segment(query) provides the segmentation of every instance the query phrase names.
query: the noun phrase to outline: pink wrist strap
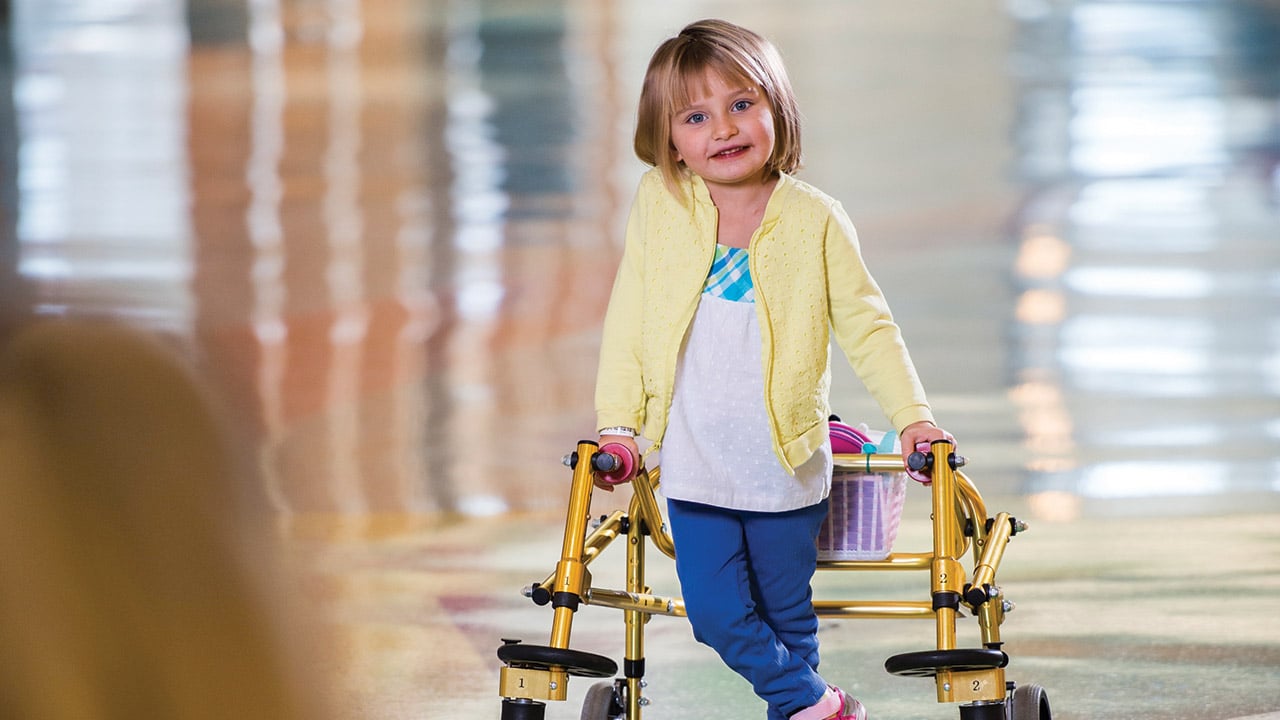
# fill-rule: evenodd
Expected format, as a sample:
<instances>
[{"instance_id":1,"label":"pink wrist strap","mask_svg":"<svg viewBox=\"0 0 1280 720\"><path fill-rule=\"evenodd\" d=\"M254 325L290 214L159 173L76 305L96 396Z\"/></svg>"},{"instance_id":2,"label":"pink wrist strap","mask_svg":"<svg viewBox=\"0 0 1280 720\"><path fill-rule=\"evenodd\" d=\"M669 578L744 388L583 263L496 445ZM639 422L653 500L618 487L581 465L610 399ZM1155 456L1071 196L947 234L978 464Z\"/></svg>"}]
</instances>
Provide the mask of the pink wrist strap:
<instances>
[{"instance_id":1,"label":"pink wrist strap","mask_svg":"<svg viewBox=\"0 0 1280 720\"><path fill-rule=\"evenodd\" d=\"M600 452L609 453L618 457L620 461L618 468L608 473L600 473L600 478L611 484L620 484L630 480L637 467L637 461L628 447L619 443L608 443L600 448Z\"/></svg>"}]
</instances>

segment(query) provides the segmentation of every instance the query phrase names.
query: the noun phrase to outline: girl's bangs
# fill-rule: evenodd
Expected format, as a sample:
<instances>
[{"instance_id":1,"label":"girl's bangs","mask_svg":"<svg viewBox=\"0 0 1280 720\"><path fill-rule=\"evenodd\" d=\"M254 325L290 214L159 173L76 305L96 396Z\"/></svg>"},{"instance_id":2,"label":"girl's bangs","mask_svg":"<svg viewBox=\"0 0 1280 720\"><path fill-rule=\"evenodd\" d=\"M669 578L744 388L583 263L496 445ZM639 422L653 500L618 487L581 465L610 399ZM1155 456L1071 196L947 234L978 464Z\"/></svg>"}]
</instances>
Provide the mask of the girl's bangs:
<instances>
[{"instance_id":1,"label":"girl's bangs","mask_svg":"<svg viewBox=\"0 0 1280 720\"><path fill-rule=\"evenodd\" d=\"M669 110L672 114L679 109L691 105L695 99L706 96L709 92L706 71L709 70L728 86L756 87L762 88L762 85L729 59L715 56L692 57L685 54L674 67L669 81L671 85L670 90L666 95L672 101Z\"/></svg>"}]
</instances>

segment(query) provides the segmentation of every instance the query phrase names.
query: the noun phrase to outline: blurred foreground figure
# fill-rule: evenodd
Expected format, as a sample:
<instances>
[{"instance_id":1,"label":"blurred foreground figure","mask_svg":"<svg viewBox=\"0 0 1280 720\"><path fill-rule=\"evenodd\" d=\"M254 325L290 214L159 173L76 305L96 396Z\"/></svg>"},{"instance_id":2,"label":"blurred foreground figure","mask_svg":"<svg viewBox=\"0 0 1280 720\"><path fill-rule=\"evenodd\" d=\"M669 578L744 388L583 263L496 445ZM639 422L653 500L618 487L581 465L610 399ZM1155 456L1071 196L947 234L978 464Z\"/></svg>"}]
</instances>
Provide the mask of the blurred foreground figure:
<instances>
[{"instance_id":1,"label":"blurred foreground figure","mask_svg":"<svg viewBox=\"0 0 1280 720\"><path fill-rule=\"evenodd\" d=\"M263 510L243 501L247 476L237 471L210 403L191 372L162 343L128 330L103 324L34 323L0 340L0 624L0 717L30 720L159 719L317 719L325 716L300 698L301 676L283 626L281 597L271 589L278 550Z\"/></svg>"}]
</instances>

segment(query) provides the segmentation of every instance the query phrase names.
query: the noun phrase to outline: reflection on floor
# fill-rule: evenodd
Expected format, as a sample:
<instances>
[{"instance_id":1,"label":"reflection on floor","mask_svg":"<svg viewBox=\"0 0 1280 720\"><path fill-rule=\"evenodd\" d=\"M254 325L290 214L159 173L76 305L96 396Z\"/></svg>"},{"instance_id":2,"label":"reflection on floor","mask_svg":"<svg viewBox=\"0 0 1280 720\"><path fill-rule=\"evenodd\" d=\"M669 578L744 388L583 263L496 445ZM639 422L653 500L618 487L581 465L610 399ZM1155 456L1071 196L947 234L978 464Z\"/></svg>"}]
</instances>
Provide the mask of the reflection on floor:
<instances>
[{"instance_id":1,"label":"reflection on floor","mask_svg":"<svg viewBox=\"0 0 1280 720\"><path fill-rule=\"evenodd\" d=\"M497 713L495 647L503 635L538 637L549 618L517 593L555 560L567 477L558 460L590 427L597 334L638 166L628 142L639 78L655 43L691 19L718 14L768 32L784 51L805 114L806 179L842 200L856 221L868 261L894 306L939 417L958 437L990 506L1026 517L1033 531L1013 542L1001 582L1020 605L1007 627L1014 675L1048 687L1058 717L1227 718L1280 711L1277 536L1280 525L1280 10L1267 3L1023 0L918 8L891 2L710 2L256 0L112 3L14 1L0 79L0 271L2 310L117 319L154 330L190 349L228 410L316 599L336 630L336 698L350 718L473 717ZM947 717L927 688L883 674L882 657L930 642L916 627L894 623L824 627L825 666L847 677L878 717ZM760 713L758 703L673 621L651 622L652 718ZM845 419L883 422L855 378L838 368L833 401ZM608 653L621 647L617 619L588 609L575 638ZM920 515L908 515L902 543L926 532ZM873 580L848 592L894 590ZM576 717L576 708L554 707L550 717ZM596 509L623 505L625 490Z\"/></svg>"}]
</instances>

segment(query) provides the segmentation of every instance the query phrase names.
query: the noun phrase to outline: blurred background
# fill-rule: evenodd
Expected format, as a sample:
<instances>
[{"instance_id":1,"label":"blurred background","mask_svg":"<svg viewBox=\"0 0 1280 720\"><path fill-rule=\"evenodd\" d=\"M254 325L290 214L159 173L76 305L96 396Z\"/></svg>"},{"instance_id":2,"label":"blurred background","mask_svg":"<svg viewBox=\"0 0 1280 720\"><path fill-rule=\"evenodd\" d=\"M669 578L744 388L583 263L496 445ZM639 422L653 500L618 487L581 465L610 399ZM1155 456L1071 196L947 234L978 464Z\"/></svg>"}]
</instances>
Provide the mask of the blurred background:
<instances>
[{"instance_id":1,"label":"blurred background","mask_svg":"<svg viewBox=\"0 0 1280 720\"><path fill-rule=\"evenodd\" d=\"M634 184L644 168L629 150L638 86L652 48L692 19L720 16L766 33L784 53L804 113L806 162L799 176L842 201L858 227L866 258L892 304L941 423L955 434L990 507L1016 509L1045 539L1014 543L1006 563L1035 599L1026 603L1029 663L1069 717L1236 717L1280 710L1280 627L1280 28L1280 1L966 0L789 0L2 0L0 66L0 312L14 326L64 317L109 320L154 334L198 366L287 549L305 570L297 586L325 614L336 637L328 664L341 716L375 718L496 716L496 648L500 634L539 636L548 618L517 595L555 563L567 478L558 458L594 431L592 398L599 331ZM903 717L950 717L922 685L876 678L864 690ZM833 406L847 421L886 424L846 365L837 364ZM671 646L702 686L718 671L677 629ZM1104 630L1068 593L1124 605ZM625 504L625 490L596 504Z\"/></svg>"}]
</instances>

